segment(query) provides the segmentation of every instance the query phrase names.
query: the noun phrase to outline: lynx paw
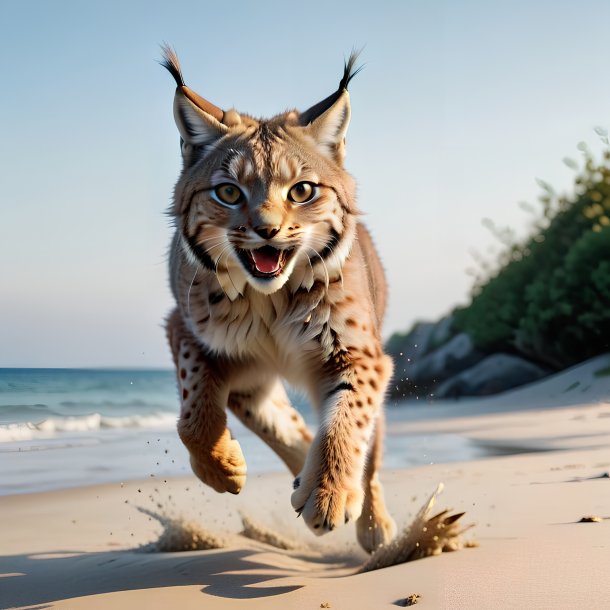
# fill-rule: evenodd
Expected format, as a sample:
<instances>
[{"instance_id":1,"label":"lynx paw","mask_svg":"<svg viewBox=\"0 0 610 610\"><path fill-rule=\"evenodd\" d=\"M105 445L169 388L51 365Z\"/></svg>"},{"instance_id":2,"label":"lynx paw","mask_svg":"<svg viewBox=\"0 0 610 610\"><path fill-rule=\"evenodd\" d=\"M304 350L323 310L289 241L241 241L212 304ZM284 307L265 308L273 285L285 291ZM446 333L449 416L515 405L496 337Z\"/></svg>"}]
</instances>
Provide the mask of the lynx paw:
<instances>
[{"instance_id":1,"label":"lynx paw","mask_svg":"<svg viewBox=\"0 0 610 610\"><path fill-rule=\"evenodd\" d=\"M391 516L384 511L382 514L376 514L365 509L357 521L357 538L360 545L363 549L369 553L374 552L380 546L388 544L396 534L396 525Z\"/></svg>"},{"instance_id":2,"label":"lynx paw","mask_svg":"<svg viewBox=\"0 0 610 610\"><path fill-rule=\"evenodd\" d=\"M209 451L199 446L195 447L186 443L190 453L190 461L193 472L203 482L219 493L227 492L238 494L245 485L247 467L239 442L231 438L228 429L217 444Z\"/></svg>"},{"instance_id":3,"label":"lynx paw","mask_svg":"<svg viewBox=\"0 0 610 610\"><path fill-rule=\"evenodd\" d=\"M361 513L363 500L363 492L359 487L336 483L332 481L324 482L325 477L312 477L309 485L306 477L300 476L295 481L296 488L291 497L292 506L304 519L309 528L318 536L322 535L349 521L357 519Z\"/></svg>"}]
</instances>

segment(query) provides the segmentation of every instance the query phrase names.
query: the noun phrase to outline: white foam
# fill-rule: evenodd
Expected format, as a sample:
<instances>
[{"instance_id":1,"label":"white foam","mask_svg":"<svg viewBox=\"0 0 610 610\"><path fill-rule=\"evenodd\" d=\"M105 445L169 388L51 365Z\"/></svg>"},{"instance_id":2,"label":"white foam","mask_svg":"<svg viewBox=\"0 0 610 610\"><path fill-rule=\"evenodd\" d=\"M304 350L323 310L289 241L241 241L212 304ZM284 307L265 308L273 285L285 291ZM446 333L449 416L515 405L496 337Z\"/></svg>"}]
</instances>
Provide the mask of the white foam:
<instances>
[{"instance_id":1,"label":"white foam","mask_svg":"<svg viewBox=\"0 0 610 610\"><path fill-rule=\"evenodd\" d=\"M44 439L76 433L93 432L104 429L170 429L175 427L177 416L171 413L159 413L147 415L136 415L116 417L103 416L97 412L89 415L48 418L42 421L13 423L0 425L0 443Z\"/></svg>"}]
</instances>

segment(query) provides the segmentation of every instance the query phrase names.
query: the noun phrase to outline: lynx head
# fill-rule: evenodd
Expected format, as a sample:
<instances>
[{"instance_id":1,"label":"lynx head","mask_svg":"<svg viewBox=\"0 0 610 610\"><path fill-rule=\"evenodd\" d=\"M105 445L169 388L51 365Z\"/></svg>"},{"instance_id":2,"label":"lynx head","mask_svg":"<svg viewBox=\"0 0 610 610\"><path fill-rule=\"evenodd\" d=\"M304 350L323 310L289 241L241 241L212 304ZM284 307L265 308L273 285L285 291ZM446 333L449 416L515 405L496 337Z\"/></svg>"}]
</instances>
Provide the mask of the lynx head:
<instances>
[{"instance_id":1,"label":"lynx head","mask_svg":"<svg viewBox=\"0 0 610 610\"><path fill-rule=\"evenodd\" d=\"M174 115L181 139L183 170L176 186L173 213L187 255L201 265L215 272L229 298L236 298L247 285L264 294L274 293L287 283L295 290L301 287L310 288L315 274L321 270L327 281L338 274L354 239L357 211L355 206L353 181L343 168L345 137L350 117L350 105L347 84L358 71L353 69L357 54L351 55L344 68L344 73L337 91L304 112L288 111L267 120L256 119L232 109L223 111L185 86L178 60L172 49L164 46L162 62L177 82L174 104Z\"/></svg>"}]
</instances>

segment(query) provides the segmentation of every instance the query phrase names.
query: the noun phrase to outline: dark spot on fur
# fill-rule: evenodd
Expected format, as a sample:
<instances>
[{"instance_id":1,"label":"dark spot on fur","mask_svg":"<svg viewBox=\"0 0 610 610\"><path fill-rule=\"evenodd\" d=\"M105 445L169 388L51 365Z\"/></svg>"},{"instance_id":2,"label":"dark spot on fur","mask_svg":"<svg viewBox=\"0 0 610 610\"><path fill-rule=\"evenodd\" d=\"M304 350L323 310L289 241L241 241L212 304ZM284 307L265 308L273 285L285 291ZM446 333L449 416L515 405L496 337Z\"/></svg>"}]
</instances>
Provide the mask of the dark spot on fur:
<instances>
[{"instance_id":1,"label":"dark spot on fur","mask_svg":"<svg viewBox=\"0 0 610 610\"><path fill-rule=\"evenodd\" d=\"M364 422L360 420L356 420L356 424L358 428L362 428L364 426Z\"/></svg>"},{"instance_id":2,"label":"dark spot on fur","mask_svg":"<svg viewBox=\"0 0 610 610\"><path fill-rule=\"evenodd\" d=\"M356 404L358 408L362 408L363 407L363 403L362 400L358 400L357 399Z\"/></svg>"},{"instance_id":3,"label":"dark spot on fur","mask_svg":"<svg viewBox=\"0 0 610 610\"><path fill-rule=\"evenodd\" d=\"M185 369L181 369L180 372L180 377L181 379L185 379L187 375L187 373Z\"/></svg>"},{"instance_id":4,"label":"dark spot on fur","mask_svg":"<svg viewBox=\"0 0 610 610\"><path fill-rule=\"evenodd\" d=\"M191 371L194 374L198 372L200 368L199 366L196 366L192 368Z\"/></svg>"},{"instance_id":5,"label":"dark spot on fur","mask_svg":"<svg viewBox=\"0 0 610 610\"><path fill-rule=\"evenodd\" d=\"M263 427L262 432L264 434L268 434L269 430L268 427Z\"/></svg>"},{"instance_id":6,"label":"dark spot on fur","mask_svg":"<svg viewBox=\"0 0 610 610\"><path fill-rule=\"evenodd\" d=\"M189 393L187 389L183 389L182 394L182 399L184 400L188 398Z\"/></svg>"},{"instance_id":7,"label":"dark spot on fur","mask_svg":"<svg viewBox=\"0 0 610 610\"><path fill-rule=\"evenodd\" d=\"M190 411L186 411L183 416L184 419L189 419L191 415L191 413Z\"/></svg>"},{"instance_id":8,"label":"dark spot on fur","mask_svg":"<svg viewBox=\"0 0 610 610\"><path fill-rule=\"evenodd\" d=\"M368 405L372 405L373 403L373 401L371 397L367 397L367 403Z\"/></svg>"},{"instance_id":9,"label":"dark spot on fur","mask_svg":"<svg viewBox=\"0 0 610 610\"><path fill-rule=\"evenodd\" d=\"M215 305L222 301L224 298L224 294L223 292L220 292L216 293L210 293L209 297L209 301L210 305Z\"/></svg>"},{"instance_id":10,"label":"dark spot on fur","mask_svg":"<svg viewBox=\"0 0 610 610\"><path fill-rule=\"evenodd\" d=\"M195 392L196 392L196 391L198 388L198 384L194 384L192 388L192 391Z\"/></svg>"},{"instance_id":11,"label":"dark spot on fur","mask_svg":"<svg viewBox=\"0 0 610 610\"><path fill-rule=\"evenodd\" d=\"M378 388L378 385L376 380L372 378L369 381L370 386L375 390L379 389Z\"/></svg>"},{"instance_id":12,"label":"dark spot on fur","mask_svg":"<svg viewBox=\"0 0 610 610\"><path fill-rule=\"evenodd\" d=\"M322 259L326 259L333 253L334 249L340 241L340 235L335 229L331 228L330 233L330 237L325 246L322 250L320 254Z\"/></svg>"},{"instance_id":13,"label":"dark spot on fur","mask_svg":"<svg viewBox=\"0 0 610 610\"><path fill-rule=\"evenodd\" d=\"M250 410L246 410L245 413L245 417L247 418L251 417L251 412Z\"/></svg>"},{"instance_id":14,"label":"dark spot on fur","mask_svg":"<svg viewBox=\"0 0 610 610\"><path fill-rule=\"evenodd\" d=\"M357 326L357 322L354 320L350 318L347 318L346 320L346 324L351 327L353 327Z\"/></svg>"},{"instance_id":15,"label":"dark spot on fur","mask_svg":"<svg viewBox=\"0 0 610 610\"><path fill-rule=\"evenodd\" d=\"M183 354L183 358L185 359L189 359L190 357L190 352L186 352Z\"/></svg>"},{"instance_id":16,"label":"dark spot on fur","mask_svg":"<svg viewBox=\"0 0 610 610\"><path fill-rule=\"evenodd\" d=\"M207 252L204 247L197 243L195 237L187 235L185 231L183 234L190 248L195 256L202 265L209 270L214 271L216 266L213 260Z\"/></svg>"},{"instance_id":17,"label":"dark spot on fur","mask_svg":"<svg viewBox=\"0 0 610 610\"><path fill-rule=\"evenodd\" d=\"M327 394L327 399L331 397L334 394L338 392L343 390L354 391L354 387L351 383L347 382L341 382Z\"/></svg>"}]
</instances>

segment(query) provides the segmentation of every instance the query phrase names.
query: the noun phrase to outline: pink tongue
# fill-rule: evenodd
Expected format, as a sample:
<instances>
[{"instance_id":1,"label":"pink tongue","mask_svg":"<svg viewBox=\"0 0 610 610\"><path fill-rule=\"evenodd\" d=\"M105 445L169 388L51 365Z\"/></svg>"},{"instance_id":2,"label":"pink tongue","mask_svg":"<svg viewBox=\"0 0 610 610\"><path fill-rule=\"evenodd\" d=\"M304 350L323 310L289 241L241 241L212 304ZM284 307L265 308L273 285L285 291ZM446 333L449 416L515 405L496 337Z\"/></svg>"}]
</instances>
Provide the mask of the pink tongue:
<instances>
[{"instance_id":1,"label":"pink tongue","mask_svg":"<svg viewBox=\"0 0 610 610\"><path fill-rule=\"evenodd\" d=\"M266 250L260 249L258 250L252 250L251 253L257 270L263 273L275 273L279 268L280 250Z\"/></svg>"}]
</instances>

